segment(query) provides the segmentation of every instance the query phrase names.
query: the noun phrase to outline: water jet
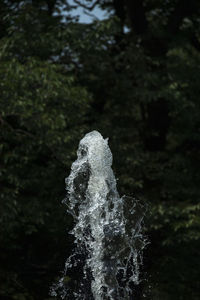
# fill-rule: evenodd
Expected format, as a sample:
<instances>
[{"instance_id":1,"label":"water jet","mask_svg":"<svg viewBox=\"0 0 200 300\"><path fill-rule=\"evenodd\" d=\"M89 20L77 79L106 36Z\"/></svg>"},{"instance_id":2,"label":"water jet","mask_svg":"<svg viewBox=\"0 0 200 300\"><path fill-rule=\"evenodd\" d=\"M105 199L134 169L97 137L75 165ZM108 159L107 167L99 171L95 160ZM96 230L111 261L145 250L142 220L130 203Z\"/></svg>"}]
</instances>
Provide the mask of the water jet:
<instances>
[{"instance_id":1,"label":"water jet","mask_svg":"<svg viewBox=\"0 0 200 300\"><path fill-rule=\"evenodd\" d=\"M66 185L67 195L64 201L67 206L69 212L74 218L75 225L70 233L74 236L74 250L70 257L66 261L64 273L58 284L55 284L52 288L51 294L62 299L87 299L102 300L106 299L111 300L132 299L134 286L138 285L139 282L140 266L142 262L142 251L146 244L146 240L142 233L142 222L146 208L141 202L131 197L120 197L116 185L116 180L111 167L112 163L112 154L108 145L108 139L104 139L100 133L96 131L92 131L84 136L84 138L80 141L77 153L77 159L72 165L70 174L66 181ZM81 274L81 279L77 282L70 283L70 280L66 280L74 271Z\"/></svg>"}]
</instances>

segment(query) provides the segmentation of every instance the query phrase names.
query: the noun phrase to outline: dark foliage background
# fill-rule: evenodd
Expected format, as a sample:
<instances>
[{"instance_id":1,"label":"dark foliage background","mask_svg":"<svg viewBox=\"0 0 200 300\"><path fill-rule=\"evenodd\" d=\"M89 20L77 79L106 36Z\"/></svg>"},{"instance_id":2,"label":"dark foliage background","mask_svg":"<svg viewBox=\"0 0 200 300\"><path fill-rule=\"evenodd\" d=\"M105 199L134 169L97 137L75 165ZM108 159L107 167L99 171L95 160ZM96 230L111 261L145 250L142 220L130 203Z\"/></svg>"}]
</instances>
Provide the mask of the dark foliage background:
<instances>
[{"instance_id":1,"label":"dark foliage background","mask_svg":"<svg viewBox=\"0 0 200 300\"><path fill-rule=\"evenodd\" d=\"M145 299L166 300L198 300L200 296L200 187L200 98L200 2L196 0L114 0L84 1L88 8L95 4L110 13L106 20L85 24L78 23L72 15L69 3L63 0L40 0L36 1L2 0L0 4L0 182L1 189L0 200L0 299L5 300L42 300L53 299L48 295L50 285L58 278L72 247L72 238L66 233L72 226L72 219L67 215L61 201L65 195L64 178L69 174L71 164L75 158L78 142L83 135L93 129L99 130L104 137L109 137L109 143L113 153L115 174L119 179L119 189L121 194L133 195L150 204L145 230L151 242L144 254L143 281L136 299ZM75 1L78 6L83 1Z\"/></svg>"}]
</instances>

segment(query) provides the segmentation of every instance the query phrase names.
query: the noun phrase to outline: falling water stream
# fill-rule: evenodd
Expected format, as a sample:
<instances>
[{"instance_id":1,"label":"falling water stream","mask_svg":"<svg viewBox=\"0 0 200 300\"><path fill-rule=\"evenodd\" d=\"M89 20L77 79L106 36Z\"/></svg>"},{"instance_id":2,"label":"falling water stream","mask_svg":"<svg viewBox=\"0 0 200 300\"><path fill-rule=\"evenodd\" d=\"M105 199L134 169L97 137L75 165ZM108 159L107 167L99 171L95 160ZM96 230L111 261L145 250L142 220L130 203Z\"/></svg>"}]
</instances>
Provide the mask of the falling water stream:
<instances>
[{"instance_id":1,"label":"falling water stream","mask_svg":"<svg viewBox=\"0 0 200 300\"><path fill-rule=\"evenodd\" d=\"M51 292L52 296L57 296L63 299L119 300L134 299L133 291L135 286L139 284L139 276L140 266L142 262L142 251L145 246L146 241L141 231L142 220L144 216L145 206L135 199L131 197L119 196L116 186L116 180L111 167L112 163L112 154L108 145L108 140L103 138L101 134L95 130L89 133L80 141L77 153L77 159L72 165L70 174L66 181L67 196L65 202L68 208L68 212L73 216L75 225L73 229L70 233L74 236L74 250L70 257L66 261L64 273L58 284L53 285ZM65 279L70 278L70 274L74 273L80 274L80 279L75 283Z\"/></svg>"}]
</instances>

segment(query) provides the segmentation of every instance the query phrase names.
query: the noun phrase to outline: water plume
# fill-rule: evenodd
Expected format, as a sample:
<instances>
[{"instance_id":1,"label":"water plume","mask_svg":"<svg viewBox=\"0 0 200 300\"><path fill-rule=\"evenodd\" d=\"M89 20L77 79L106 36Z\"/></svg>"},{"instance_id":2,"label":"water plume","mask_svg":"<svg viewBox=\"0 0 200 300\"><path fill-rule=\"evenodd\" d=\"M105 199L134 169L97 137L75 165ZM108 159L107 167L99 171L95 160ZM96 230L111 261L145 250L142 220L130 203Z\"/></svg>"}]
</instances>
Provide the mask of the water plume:
<instances>
[{"instance_id":1,"label":"water plume","mask_svg":"<svg viewBox=\"0 0 200 300\"><path fill-rule=\"evenodd\" d=\"M142 222L145 210L145 206L135 199L131 197L119 196L116 185L116 180L111 167L112 163L112 154L108 145L108 140L103 138L101 134L95 130L89 133L80 141L77 153L77 159L72 165L70 174L66 181L66 185L67 195L64 201L68 208L68 212L73 216L75 225L70 233L74 236L74 250L70 257L66 261L64 273L58 284L54 285L52 292L52 296L59 296L63 299L88 299L102 300L106 299L110 300L133 299L134 288L139 282L140 266L142 262L142 251L146 244L146 240L142 234ZM74 273L78 275L78 280L70 280Z\"/></svg>"}]
</instances>

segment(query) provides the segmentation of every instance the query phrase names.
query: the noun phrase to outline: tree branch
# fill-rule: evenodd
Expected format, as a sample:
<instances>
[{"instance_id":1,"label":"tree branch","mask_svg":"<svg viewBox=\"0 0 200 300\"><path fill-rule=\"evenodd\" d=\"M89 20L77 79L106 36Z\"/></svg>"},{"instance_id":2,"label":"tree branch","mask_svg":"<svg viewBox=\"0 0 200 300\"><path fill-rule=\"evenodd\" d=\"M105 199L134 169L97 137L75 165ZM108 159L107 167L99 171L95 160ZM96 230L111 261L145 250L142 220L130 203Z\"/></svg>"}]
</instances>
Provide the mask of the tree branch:
<instances>
[{"instance_id":1,"label":"tree branch","mask_svg":"<svg viewBox=\"0 0 200 300\"><path fill-rule=\"evenodd\" d=\"M125 4L127 9L127 13L129 16L130 21L133 29L137 34L143 34L146 32L147 28L147 20L145 14L145 10L143 4L143 0L125 0Z\"/></svg>"},{"instance_id":2,"label":"tree branch","mask_svg":"<svg viewBox=\"0 0 200 300\"><path fill-rule=\"evenodd\" d=\"M83 1L79 0L74 0L74 2L82 7L87 10L92 11L99 2L99 0L96 0L91 6L87 6L89 5L83 3Z\"/></svg>"},{"instance_id":3,"label":"tree branch","mask_svg":"<svg viewBox=\"0 0 200 300\"><path fill-rule=\"evenodd\" d=\"M84 13L90 17L98 21L99 21L99 18L94 15L95 14L90 13L85 9L84 8Z\"/></svg>"}]
</instances>

